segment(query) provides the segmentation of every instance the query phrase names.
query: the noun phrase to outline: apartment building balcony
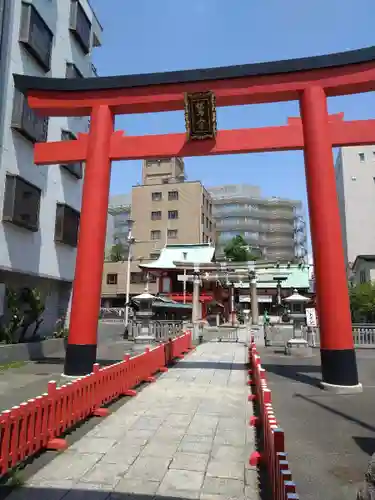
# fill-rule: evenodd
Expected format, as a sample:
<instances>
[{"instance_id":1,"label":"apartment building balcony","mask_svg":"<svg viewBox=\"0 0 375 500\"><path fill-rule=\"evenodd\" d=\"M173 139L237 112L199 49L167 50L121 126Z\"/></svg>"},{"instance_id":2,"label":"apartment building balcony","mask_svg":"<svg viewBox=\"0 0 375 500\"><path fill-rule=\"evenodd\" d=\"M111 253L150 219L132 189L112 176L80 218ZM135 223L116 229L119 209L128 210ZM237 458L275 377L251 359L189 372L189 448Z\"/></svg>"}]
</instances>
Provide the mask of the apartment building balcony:
<instances>
[{"instance_id":1,"label":"apartment building balcony","mask_svg":"<svg viewBox=\"0 0 375 500\"><path fill-rule=\"evenodd\" d=\"M244 218L246 217L240 218L229 217L225 219L216 220L216 231L230 230L234 231L239 230L244 230L255 231L263 233L271 233L294 234L295 230L293 222L289 223L279 224L281 223L270 224L262 223L258 219Z\"/></svg>"},{"instance_id":2,"label":"apartment building balcony","mask_svg":"<svg viewBox=\"0 0 375 500\"><path fill-rule=\"evenodd\" d=\"M217 210L217 206L213 212L213 216L216 220L218 219L234 217L239 216L246 216L250 217L254 219L266 219L273 220L277 219L284 220L290 220L294 222L297 216L294 212L285 210L278 209L272 210L262 210L254 209L246 207L232 207L227 210Z\"/></svg>"},{"instance_id":3,"label":"apartment building balcony","mask_svg":"<svg viewBox=\"0 0 375 500\"><path fill-rule=\"evenodd\" d=\"M276 237L265 237L261 235L257 234L242 235L248 244L256 246L262 249L267 248L272 248L289 249L294 250L296 244L293 237L288 238L275 236ZM232 239L233 235L218 235L218 244L224 246Z\"/></svg>"},{"instance_id":4,"label":"apartment building balcony","mask_svg":"<svg viewBox=\"0 0 375 500\"><path fill-rule=\"evenodd\" d=\"M300 201L290 200L286 200L275 198L266 198L264 199L258 199L254 202L257 206L262 207L272 207L276 209L276 210L283 209L288 209L297 210L302 208L302 204Z\"/></svg>"},{"instance_id":5,"label":"apartment building balcony","mask_svg":"<svg viewBox=\"0 0 375 500\"><path fill-rule=\"evenodd\" d=\"M282 248L283 247L294 248L295 244L294 239L290 238L276 237L269 237L265 238L259 238L258 243L259 241L259 245L269 246L273 246Z\"/></svg>"}]
</instances>

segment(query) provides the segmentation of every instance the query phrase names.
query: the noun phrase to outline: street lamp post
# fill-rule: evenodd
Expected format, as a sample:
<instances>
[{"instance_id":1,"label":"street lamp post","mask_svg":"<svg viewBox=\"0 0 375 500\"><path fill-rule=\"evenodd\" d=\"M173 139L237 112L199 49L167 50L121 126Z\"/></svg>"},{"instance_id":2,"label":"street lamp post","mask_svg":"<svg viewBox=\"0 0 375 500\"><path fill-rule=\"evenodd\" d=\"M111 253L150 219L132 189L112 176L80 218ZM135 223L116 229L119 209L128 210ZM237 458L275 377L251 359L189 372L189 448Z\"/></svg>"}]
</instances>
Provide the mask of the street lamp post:
<instances>
[{"instance_id":1,"label":"street lamp post","mask_svg":"<svg viewBox=\"0 0 375 500\"><path fill-rule=\"evenodd\" d=\"M257 296L257 282L255 274L254 274L250 276L250 286L251 308L251 317L252 325L258 325L259 319L258 294Z\"/></svg>"},{"instance_id":2,"label":"street lamp post","mask_svg":"<svg viewBox=\"0 0 375 500\"><path fill-rule=\"evenodd\" d=\"M126 290L125 307L124 324L126 329L128 328L129 318L129 311L130 289L131 263L132 259L132 245L136 242L132 235L132 231L133 221L129 220L128 223L129 228L127 240L128 242L127 270L126 279Z\"/></svg>"},{"instance_id":3,"label":"street lamp post","mask_svg":"<svg viewBox=\"0 0 375 500\"><path fill-rule=\"evenodd\" d=\"M231 306L231 325L234 326L235 324L236 313L235 310L235 305L234 282L231 282L230 292Z\"/></svg>"}]
</instances>

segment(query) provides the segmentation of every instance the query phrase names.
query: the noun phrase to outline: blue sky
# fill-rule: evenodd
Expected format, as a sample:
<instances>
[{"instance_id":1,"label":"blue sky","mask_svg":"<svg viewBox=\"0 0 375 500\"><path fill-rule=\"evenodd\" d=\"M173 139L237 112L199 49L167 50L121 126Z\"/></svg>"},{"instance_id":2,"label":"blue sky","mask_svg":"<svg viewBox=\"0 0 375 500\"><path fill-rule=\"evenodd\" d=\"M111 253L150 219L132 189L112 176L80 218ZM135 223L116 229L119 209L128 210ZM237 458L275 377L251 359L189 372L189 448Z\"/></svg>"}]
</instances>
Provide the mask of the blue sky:
<instances>
[{"instance_id":1,"label":"blue sky","mask_svg":"<svg viewBox=\"0 0 375 500\"><path fill-rule=\"evenodd\" d=\"M375 44L375 0L152 0L90 0L104 28L102 48L95 50L94 61L100 75L130 74L221 66L308 56L361 48ZM274 153L193 158L186 158L187 175L190 180L200 179L207 187L224 183L246 183L260 185L265 195L302 199L307 210L303 157L301 152ZM225 108L218 110L218 127L224 129L285 124L288 116L297 116L299 111L297 102ZM182 112L119 116L115 125L132 136L153 133L184 132L184 120ZM343 111L346 119L375 118L375 92L363 95L333 98L329 99L329 111L333 113ZM115 163L113 167L111 194L127 193L141 178L141 161Z\"/></svg>"}]
</instances>

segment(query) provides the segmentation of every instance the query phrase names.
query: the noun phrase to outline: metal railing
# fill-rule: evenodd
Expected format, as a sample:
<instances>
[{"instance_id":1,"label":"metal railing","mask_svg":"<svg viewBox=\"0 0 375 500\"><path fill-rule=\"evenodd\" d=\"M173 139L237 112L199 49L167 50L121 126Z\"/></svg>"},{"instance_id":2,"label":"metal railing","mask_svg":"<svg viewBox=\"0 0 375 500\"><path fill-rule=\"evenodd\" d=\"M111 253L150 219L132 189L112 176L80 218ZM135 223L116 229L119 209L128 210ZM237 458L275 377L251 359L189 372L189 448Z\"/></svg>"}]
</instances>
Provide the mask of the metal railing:
<instances>
[{"instance_id":1,"label":"metal railing","mask_svg":"<svg viewBox=\"0 0 375 500\"><path fill-rule=\"evenodd\" d=\"M292 324L275 323L264 326L266 344L270 346L284 346L290 338L291 338L295 335L304 339L307 341L310 347L320 347L320 332L319 328L314 328L303 326L295 332ZM353 339L355 347L370 347L375 348L375 324L353 324Z\"/></svg>"},{"instance_id":2,"label":"metal railing","mask_svg":"<svg viewBox=\"0 0 375 500\"><path fill-rule=\"evenodd\" d=\"M99 316L99 320L106 322L124 322L125 308L118 308L112 307L114 308L100 308Z\"/></svg>"},{"instance_id":3,"label":"metal railing","mask_svg":"<svg viewBox=\"0 0 375 500\"><path fill-rule=\"evenodd\" d=\"M170 338L174 338L179 335L183 333L184 323L182 320L150 320L148 324L148 336L154 337L157 342L166 341ZM128 330L129 337L135 340L145 334L142 332L142 323L138 321L129 321Z\"/></svg>"},{"instance_id":4,"label":"metal railing","mask_svg":"<svg viewBox=\"0 0 375 500\"><path fill-rule=\"evenodd\" d=\"M354 345L357 347L375 347L375 324L353 324L353 335ZM311 328L303 327L301 331L302 331L302 337L308 342L310 346L315 347L320 346L320 332L319 328Z\"/></svg>"}]
</instances>

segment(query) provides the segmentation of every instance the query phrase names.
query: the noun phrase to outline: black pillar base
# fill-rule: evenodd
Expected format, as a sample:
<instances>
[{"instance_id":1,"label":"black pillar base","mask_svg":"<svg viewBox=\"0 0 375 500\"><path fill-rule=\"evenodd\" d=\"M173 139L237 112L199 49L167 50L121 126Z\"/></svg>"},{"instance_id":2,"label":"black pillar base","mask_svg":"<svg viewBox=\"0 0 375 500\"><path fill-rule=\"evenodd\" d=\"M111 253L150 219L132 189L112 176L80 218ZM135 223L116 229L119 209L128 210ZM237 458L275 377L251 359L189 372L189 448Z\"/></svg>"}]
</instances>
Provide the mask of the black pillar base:
<instances>
[{"instance_id":1,"label":"black pillar base","mask_svg":"<svg viewBox=\"0 0 375 500\"><path fill-rule=\"evenodd\" d=\"M95 364L96 360L97 345L87 344L83 345L77 344L71 344L67 343L64 370L64 375L71 376L83 376L88 374L93 371L93 365Z\"/></svg>"},{"instance_id":2,"label":"black pillar base","mask_svg":"<svg viewBox=\"0 0 375 500\"><path fill-rule=\"evenodd\" d=\"M322 381L325 383L340 386L355 386L359 383L355 351L354 349L336 350L321 349L321 359Z\"/></svg>"}]
</instances>

